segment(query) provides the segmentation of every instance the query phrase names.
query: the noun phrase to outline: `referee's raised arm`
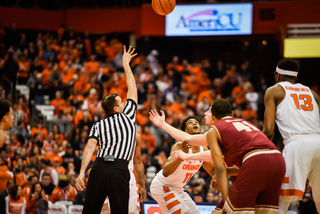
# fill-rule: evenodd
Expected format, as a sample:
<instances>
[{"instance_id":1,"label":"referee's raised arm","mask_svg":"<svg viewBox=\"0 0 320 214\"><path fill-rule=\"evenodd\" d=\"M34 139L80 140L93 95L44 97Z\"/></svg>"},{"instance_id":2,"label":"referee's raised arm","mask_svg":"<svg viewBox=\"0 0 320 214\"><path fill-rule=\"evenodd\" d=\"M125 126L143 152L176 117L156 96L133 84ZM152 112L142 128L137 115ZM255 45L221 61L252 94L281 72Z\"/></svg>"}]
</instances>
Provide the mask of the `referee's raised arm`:
<instances>
[{"instance_id":1,"label":"referee's raised arm","mask_svg":"<svg viewBox=\"0 0 320 214\"><path fill-rule=\"evenodd\" d=\"M131 46L129 48L127 52L125 46L123 46L124 50L123 55L123 66L125 73L127 86L128 88L127 95L127 99L131 99L137 103L137 89L135 79L129 64L132 58L136 56L137 54L138 53L133 54L135 50L136 49Z\"/></svg>"}]
</instances>

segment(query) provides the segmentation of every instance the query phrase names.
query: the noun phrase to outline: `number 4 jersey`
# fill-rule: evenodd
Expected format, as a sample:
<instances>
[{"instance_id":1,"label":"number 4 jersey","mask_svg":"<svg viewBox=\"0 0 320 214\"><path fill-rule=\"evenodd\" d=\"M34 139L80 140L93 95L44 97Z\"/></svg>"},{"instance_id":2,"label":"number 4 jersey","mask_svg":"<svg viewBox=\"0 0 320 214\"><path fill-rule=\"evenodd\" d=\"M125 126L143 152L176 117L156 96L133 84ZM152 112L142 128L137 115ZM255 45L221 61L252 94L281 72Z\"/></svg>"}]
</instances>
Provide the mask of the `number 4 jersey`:
<instances>
[{"instance_id":1,"label":"number 4 jersey","mask_svg":"<svg viewBox=\"0 0 320 214\"><path fill-rule=\"evenodd\" d=\"M165 185L166 185L170 186L168 187L181 188L186 185L193 175L199 170L202 165L203 161L187 160L183 160L177 168L172 174L167 177L164 177L162 173L163 170L159 171L156 176L157 176L160 181ZM192 154L192 150L191 147L189 150L189 154ZM203 148L201 146L200 148L200 152L203 152Z\"/></svg>"},{"instance_id":2,"label":"number 4 jersey","mask_svg":"<svg viewBox=\"0 0 320 214\"><path fill-rule=\"evenodd\" d=\"M265 150L272 150L277 148L261 131L252 124L244 119L229 116L223 118L215 123L212 127L216 129L220 137L220 145L222 153L229 164L232 164L240 168L243 159L245 155L254 150L261 150L262 153Z\"/></svg>"},{"instance_id":3,"label":"number 4 jersey","mask_svg":"<svg viewBox=\"0 0 320 214\"><path fill-rule=\"evenodd\" d=\"M301 84L293 84L289 82L281 82L277 84L285 90L285 96L281 103L277 106L276 113L276 122L280 132L284 140L285 145L289 138L295 135L314 134L320 134L319 108L313 95L309 88Z\"/></svg>"}]
</instances>

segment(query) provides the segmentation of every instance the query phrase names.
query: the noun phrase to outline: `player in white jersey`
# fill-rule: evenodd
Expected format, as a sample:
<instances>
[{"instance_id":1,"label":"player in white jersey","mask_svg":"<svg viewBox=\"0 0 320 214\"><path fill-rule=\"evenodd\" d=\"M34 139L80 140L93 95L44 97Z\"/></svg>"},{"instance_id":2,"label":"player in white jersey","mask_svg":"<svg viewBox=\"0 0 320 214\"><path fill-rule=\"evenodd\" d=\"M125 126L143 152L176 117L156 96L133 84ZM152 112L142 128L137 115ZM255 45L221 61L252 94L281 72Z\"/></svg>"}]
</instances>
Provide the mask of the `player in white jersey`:
<instances>
[{"instance_id":1,"label":"player in white jersey","mask_svg":"<svg viewBox=\"0 0 320 214\"><path fill-rule=\"evenodd\" d=\"M276 84L268 89L265 94L265 106L264 127L263 131L269 139L273 139L275 123L276 122L283 139L284 146L283 154L286 164L286 174L281 188L279 208L279 214L286 214L291 201L301 200L304 193L307 179L309 179L309 184L312 188L313 192L313 198L319 213L320 211L320 129L319 108L320 100L317 94L308 87L301 84L295 83L299 70L299 64L293 60L284 58L278 62L275 73L275 78Z\"/></svg>"},{"instance_id":2,"label":"player in white jersey","mask_svg":"<svg viewBox=\"0 0 320 214\"><path fill-rule=\"evenodd\" d=\"M200 213L195 203L187 193L183 191L183 186L185 186L194 174L199 170L202 165L208 173L212 176L214 168L212 162L192 161L185 161L178 158L173 162L171 155L167 160L167 161L163 169L157 173L151 184L150 191L153 197L157 202L161 209L163 214L193 214ZM197 134L201 133L201 130L199 122L196 118L191 116L182 121L181 129L186 132L190 134ZM178 150L181 150L187 153L195 153L205 151L209 149L206 147L193 146L187 148L183 148L182 144L183 143L179 142L171 147L171 153Z\"/></svg>"},{"instance_id":3,"label":"player in white jersey","mask_svg":"<svg viewBox=\"0 0 320 214\"><path fill-rule=\"evenodd\" d=\"M140 202L142 202L145 200L146 196L144 172L144 166L141 159L141 137L137 132L136 135L136 145L135 152L133 157L130 161L128 167L130 174L130 179L129 186L130 184L129 193L129 209L128 213L131 214L139 214L140 212ZM105 204L101 210L101 214L109 214L110 212L109 205L109 201L107 198L104 203ZM140 188L140 198L139 195L139 188L138 188L134 173L134 169L136 169L137 174Z\"/></svg>"}]
</instances>

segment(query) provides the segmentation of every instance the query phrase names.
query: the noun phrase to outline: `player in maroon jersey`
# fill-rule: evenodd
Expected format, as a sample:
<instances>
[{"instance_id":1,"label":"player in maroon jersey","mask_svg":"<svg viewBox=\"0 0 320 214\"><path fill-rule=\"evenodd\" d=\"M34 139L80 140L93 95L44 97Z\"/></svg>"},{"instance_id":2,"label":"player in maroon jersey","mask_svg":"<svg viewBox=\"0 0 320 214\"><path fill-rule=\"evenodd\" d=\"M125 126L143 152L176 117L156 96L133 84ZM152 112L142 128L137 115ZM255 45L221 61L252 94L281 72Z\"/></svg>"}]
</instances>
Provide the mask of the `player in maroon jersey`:
<instances>
[{"instance_id":1,"label":"player in maroon jersey","mask_svg":"<svg viewBox=\"0 0 320 214\"><path fill-rule=\"evenodd\" d=\"M150 111L150 120L156 125L160 127L177 140L181 141L190 140L192 145L204 146L209 145L211 152L211 157L214 163L217 182L222 195L222 198L225 202L223 209L223 213L231 213L235 212L244 213L278 213L279 194L281 185L285 172L285 164L280 152L270 140L259 130L255 126L243 119L232 117L232 109L230 103L224 99L220 99L213 103L208 112L205 113L207 119L211 119L214 125L208 132L202 135L189 135L171 126L165 122L165 116L162 111L162 117L155 111ZM225 168L223 156L231 162L238 168L237 178L229 194L228 189L227 169Z\"/></svg>"}]
</instances>

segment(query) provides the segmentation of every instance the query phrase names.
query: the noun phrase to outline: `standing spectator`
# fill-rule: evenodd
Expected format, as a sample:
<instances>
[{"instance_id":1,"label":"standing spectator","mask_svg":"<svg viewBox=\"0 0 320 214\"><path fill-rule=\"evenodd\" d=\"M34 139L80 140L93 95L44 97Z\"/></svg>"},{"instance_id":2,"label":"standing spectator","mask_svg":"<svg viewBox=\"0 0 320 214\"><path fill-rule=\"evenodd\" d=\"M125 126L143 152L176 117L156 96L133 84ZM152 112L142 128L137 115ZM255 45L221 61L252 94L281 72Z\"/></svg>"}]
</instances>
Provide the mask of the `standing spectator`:
<instances>
[{"instance_id":1,"label":"standing spectator","mask_svg":"<svg viewBox=\"0 0 320 214\"><path fill-rule=\"evenodd\" d=\"M79 160L75 154L74 154L72 145L69 142L66 147L66 150L65 155L62 156L63 162L63 166L66 170L68 168L68 164L70 163L74 163L74 165L76 169L76 170L74 171L79 172Z\"/></svg>"},{"instance_id":2,"label":"standing spectator","mask_svg":"<svg viewBox=\"0 0 320 214\"><path fill-rule=\"evenodd\" d=\"M19 72L19 68L18 63L14 60L12 52L8 52L7 55L7 59L4 64L3 67L4 73L8 79L10 79L12 83L12 89L11 87L12 94L15 94L17 78L17 73Z\"/></svg>"},{"instance_id":3,"label":"standing spectator","mask_svg":"<svg viewBox=\"0 0 320 214\"><path fill-rule=\"evenodd\" d=\"M148 150L148 152L151 156L152 155L157 146L156 140L154 136L150 133L150 127L148 126L144 126L143 131L142 135L141 133L141 138L143 142L143 144L145 144Z\"/></svg>"},{"instance_id":4,"label":"standing spectator","mask_svg":"<svg viewBox=\"0 0 320 214\"><path fill-rule=\"evenodd\" d=\"M157 57L159 54L160 53L156 50L152 50L148 56L147 55L147 59L149 63L149 64L151 67L152 72L155 76L159 73L158 66L158 61Z\"/></svg>"},{"instance_id":5,"label":"standing spectator","mask_svg":"<svg viewBox=\"0 0 320 214\"><path fill-rule=\"evenodd\" d=\"M24 197L22 197L22 189L20 186L16 185L10 189L10 195L6 196L5 201L6 199L6 213L9 214L25 214L26 205L26 201Z\"/></svg>"}]
</instances>

